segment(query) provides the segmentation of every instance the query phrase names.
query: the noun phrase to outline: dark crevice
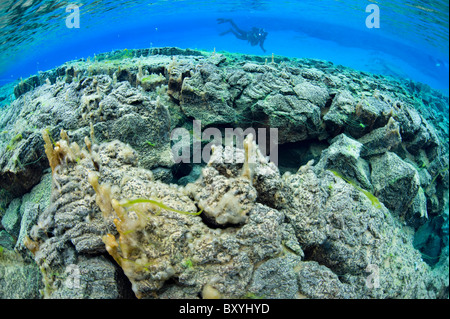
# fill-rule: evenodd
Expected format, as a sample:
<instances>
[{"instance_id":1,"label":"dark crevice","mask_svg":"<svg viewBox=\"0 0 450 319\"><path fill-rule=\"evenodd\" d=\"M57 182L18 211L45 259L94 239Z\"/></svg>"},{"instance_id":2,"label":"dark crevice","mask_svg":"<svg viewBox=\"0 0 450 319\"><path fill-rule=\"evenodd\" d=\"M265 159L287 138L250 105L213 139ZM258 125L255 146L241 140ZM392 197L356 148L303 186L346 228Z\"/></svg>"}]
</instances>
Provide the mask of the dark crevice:
<instances>
[{"instance_id":1,"label":"dark crevice","mask_svg":"<svg viewBox=\"0 0 450 319\"><path fill-rule=\"evenodd\" d=\"M321 156L322 151L328 147L329 143L325 141L313 140L307 140L299 142L291 143L286 143L278 146L278 166L281 175L288 171L294 173L302 166L307 164L310 160L314 160L314 164L318 162Z\"/></svg>"},{"instance_id":2,"label":"dark crevice","mask_svg":"<svg viewBox=\"0 0 450 319\"><path fill-rule=\"evenodd\" d=\"M168 88L168 92L167 94L169 97L170 101L177 105L177 106L181 106L181 101L173 96L174 95L170 93L169 89Z\"/></svg>"},{"instance_id":3,"label":"dark crevice","mask_svg":"<svg viewBox=\"0 0 450 319\"><path fill-rule=\"evenodd\" d=\"M318 264L326 267L337 276L339 281L343 283L347 283L346 276L349 275L360 275L360 273L353 272L340 268L338 264L330 264L330 254L328 251L330 248L331 243L329 241L325 241L322 245L315 245L304 248L303 247L304 257L303 261L313 261L318 263Z\"/></svg>"},{"instance_id":4,"label":"dark crevice","mask_svg":"<svg viewBox=\"0 0 450 319\"><path fill-rule=\"evenodd\" d=\"M322 118L327 114L331 107L333 101L336 95L336 93L331 93L333 94L330 94L326 102L324 107L322 108L321 109L321 118Z\"/></svg>"},{"instance_id":5,"label":"dark crevice","mask_svg":"<svg viewBox=\"0 0 450 319\"><path fill-rule=\"evenodd\" d=\"M446 223L445 219L441 216L437 216L427 221L424 225L419 227L415 233L413 242L413 246L421 253L423 261L427 263L430 267L434 267L439 261L444 247L448 245L448 241L445 243L443 239L446 235L448 239L448 229L446 232L445 230L447 226L443 225Z\"/></svg>"},{"instance_id":6,"label":"dark crevice","mask_svg":"<svg viewBox=\"0 0 450 319\"><path fill-rule=\"evenodd\" d=\"M176 164L172 167L172 173L174 180L178 180L177 181L183 177L187 176L191 173L193 166L191 163L181 163L183 162Z\"/></svg>"},{"instance_id":7,"label":"dark crevice","mask_svg":"<svg viewBox=\"0 0 450 319\"><path fill-rule=\"evenodd\" d=\"M302 247L304 253L304 257L303 261L316 261L311 257L314 255L314 251L319 247L315 245L314 246Z\"/></svg>"},{"instance_id":8,"label":"dark crevice","mask_svg":"<svg viewBox=\"0 0 450 319\"><path fill-rule=\"evenodd\" d=\"M115 266L116 270L115 281L117 282L118 286L120 289L119 294L119 298L122 299L137 299L132 289L132 285L130 281L126 275L124 274L123 270L117 263L111 255L107 254L103 254L102 256L103 256Z\"/></svg>"},{"instance_id":9,"label":"dark crevice","mask_svg":"<svg viewBox=\"0 0 450 319\"><path fill-rule=\"evenodd\" d=\"M230 224L228 223L223 225L221 224L216 223L214 219L210 217L203 213L199 215L202 219L202 222L207 226L212 229L223 229L231 227L237 227L241 225Z\"/></svg>"}]
</instances>

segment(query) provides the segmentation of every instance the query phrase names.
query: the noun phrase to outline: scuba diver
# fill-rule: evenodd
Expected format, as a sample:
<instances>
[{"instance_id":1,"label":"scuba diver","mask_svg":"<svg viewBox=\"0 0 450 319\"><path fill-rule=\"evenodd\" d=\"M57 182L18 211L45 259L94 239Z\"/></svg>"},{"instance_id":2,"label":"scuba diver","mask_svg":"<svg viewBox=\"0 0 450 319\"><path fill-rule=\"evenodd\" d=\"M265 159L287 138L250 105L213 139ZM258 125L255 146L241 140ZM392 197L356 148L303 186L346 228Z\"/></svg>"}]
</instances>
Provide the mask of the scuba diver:
<instances>
[{"instance_id":1,"label":"scuba diver","mask_svg":"<svg viewBox=\"0 0 450 319\"><path fill-rule=\"evenodd\" d=\"M250 31L245 31L241 29L230 19L221 19L223 18L217 19L219 24L226 23L230 23L232 27L228 30L219 34L222 36L231 32L239 39L246 40L253 46L259 45L264 52L266 52L263 46L266 38L268 34L264 29L260 28L253 27Z\"/></svg>"}]
</instances>

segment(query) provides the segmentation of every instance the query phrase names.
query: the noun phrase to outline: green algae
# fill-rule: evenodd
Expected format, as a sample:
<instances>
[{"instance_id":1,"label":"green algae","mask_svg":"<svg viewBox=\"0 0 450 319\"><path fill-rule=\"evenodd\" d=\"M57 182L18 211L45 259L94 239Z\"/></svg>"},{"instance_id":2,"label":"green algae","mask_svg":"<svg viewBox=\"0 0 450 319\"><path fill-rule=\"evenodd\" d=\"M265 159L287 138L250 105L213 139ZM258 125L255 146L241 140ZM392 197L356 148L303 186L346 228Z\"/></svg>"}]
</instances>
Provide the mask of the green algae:
<instances>
[{"instance_id":1,"label":"green algae","mask_svg":"<svg viewBox=\"0 0 450 319\"><path fill-rule=\"evenodd\" d=\"M368 191L363 189L360 187L353 181L345 177L341 174L335 170L327 169L336 176L342 179L353 186L354 187L358 190L361 191L371 202L373 207L374 206L376 208L380 208L382 207L380 202L377 197Z\"/></svg>"}]
</instances>

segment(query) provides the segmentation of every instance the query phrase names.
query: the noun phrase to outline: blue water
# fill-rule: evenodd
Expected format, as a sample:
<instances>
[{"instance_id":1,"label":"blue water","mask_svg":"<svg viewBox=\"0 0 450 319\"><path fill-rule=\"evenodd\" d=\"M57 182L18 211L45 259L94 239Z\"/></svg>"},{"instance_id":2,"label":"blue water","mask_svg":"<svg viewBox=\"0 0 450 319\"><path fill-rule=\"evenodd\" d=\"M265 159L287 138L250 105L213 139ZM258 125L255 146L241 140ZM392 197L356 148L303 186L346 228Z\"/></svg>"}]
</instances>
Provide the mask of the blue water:
<instances>
[{"instance_id":1,"label":"blue water","mask_svg":"<svg viewBox=\"0 0 450 319\"><path fill-rule=\"evenodd\" d=\"M449 2L441 0L391 0L387 1L345 0L263 1L254 0L228 1L201 0L197 1L183 0L84 1L2 0L0 6L0 85L50 69L70 60L117 49L171 46L253 54L271 56L272 53L290 57L323 59L360 70L380 74L397 76L425 83L448 94L449 80L449 35ZM249 30L254 26L263 28L269 33L264 45L266 54L257 46L253 47L245 41L238 39L231 34L219 35L229 27L217 23L216 18L231 18L240 28ZM380 28L367 28L365 21L367 17L366 6L375 2L380 8ZM66 28L66 19L70 14L65 9L70 4L80 5L80 28Z\"/></svg>"}]
</instances>

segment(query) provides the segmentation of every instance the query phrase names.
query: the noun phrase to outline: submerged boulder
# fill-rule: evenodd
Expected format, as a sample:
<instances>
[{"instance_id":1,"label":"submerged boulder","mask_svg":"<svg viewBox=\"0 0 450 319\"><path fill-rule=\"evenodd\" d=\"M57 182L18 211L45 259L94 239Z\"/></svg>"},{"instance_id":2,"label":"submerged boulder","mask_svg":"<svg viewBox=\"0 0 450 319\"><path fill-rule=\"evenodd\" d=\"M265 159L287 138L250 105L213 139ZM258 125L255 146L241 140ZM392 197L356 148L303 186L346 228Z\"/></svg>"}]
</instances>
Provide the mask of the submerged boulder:
<instances>
[{"instance_id":1,"label":"submerged boulder","mask_svg":"<svg viewBox=\"0 0 450 319\"><path fill-rule=\"evenodd\" d=\"M0 254L0 299L39 299L43 297L40 292L44 287L42 280L42 275L40 269L32 260L25 258L11 249L5 248L2 247Z\"/></svg>"},{"instance_id":2,"label":"submerged boulder","mask_svg":"<svg viewBox=\"0 0 450 319\"><path fill-rule=\"evenodd\" d=\"M363 144L363 148L361 154L362 157L367 157L373 155L382 154L388 151L392 151L396 149L400 145L402 141L399 129L400 129L399 124L391 117L386 125L386 126L376 129L358 139L359 142Z\"/></svg>"},{"instance_id":3,"label":"submerged boulder","mask_svg":"<svg viewBox=\"0 0 450 319\"><path fill-rule=\"evenodd\" d=\"M419 191L420 183L419 175L416 169L411 165L404 161L394 153L390 152L371 158L370 163L372 168L371 177L375 193L385 205L385 206L398 215L402 216L406 214L414 199Z\"/></svg>"},{"instance_id":4,"label":"submerged boulder","mask_svg":"<svg viewBox=\"0 0 450 319\"><path fill-rule=\"evenodd\" d=\"M8 233L16 238L19 236L20 229L20 225L22 217L20 212L21 200L22 199L18 198L14 200L13 200L8 207L1 221L1 224Z\"/></svg>"},{"instance_id":5,"label":"submerged boulder","mask_svg":"<svg viewBox=\"0 0 450 319\"><path fill-rule=\"evenodd\" d=\"M335 135L339 134L350 120L352 116L355 112L357 103L355 99L349 91L343 90L337 94L334 98L330 107L327 113L323 117L324 122L326 125L327 130L330 134Z\"/></svg>"},{"instance_id":6,"label":"submerged boulder","mask_svg":"<svg viewBox=\"0 0 450 319\"><path fill-rule=\"evenodd\" d=\"M369 176L370 176L369 165L361 156L361 154L365 148L363 144L346 136L345 134L341 134L332 140L330 147L323 151L321 158L315 167L316 172L327 170L331 170L336 171L340 174L356 183L365 189L371 190L372 187Z\"/></svg>"},{"instance_id":7,"label":"submerged boulder","mask_svg":"<svg viewBox=\"0 0 450 319\"><path fill-rule=\"evenodd\" d=\"M351 298L354 292L351 286L340 281L338 275L325 266L313 261L301 262L297 268L297 276L299 291L302 297L314 299L342 299Z\"/></svg>"}]
</instances>

